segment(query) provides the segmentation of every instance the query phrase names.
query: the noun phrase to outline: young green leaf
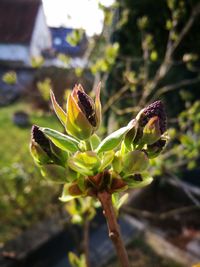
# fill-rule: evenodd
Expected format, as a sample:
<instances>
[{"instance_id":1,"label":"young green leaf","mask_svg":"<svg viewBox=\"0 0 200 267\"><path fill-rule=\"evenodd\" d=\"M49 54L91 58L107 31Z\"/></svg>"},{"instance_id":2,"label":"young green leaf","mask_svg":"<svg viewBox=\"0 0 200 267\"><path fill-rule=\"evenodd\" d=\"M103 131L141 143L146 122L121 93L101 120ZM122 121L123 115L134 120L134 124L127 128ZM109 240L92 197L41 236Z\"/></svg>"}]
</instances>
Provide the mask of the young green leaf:
<instances>
[{"instance_id":1,"label":"young green leaf","mask_svg":"<svg viewBox=\"0 0 200 267\"><path fill-rule=\"evenodd\" d=\"M75 139L67 135L65 135L59 132L49 128L40 128L40 129L56 146L65 151L74 152L78 151L79 149L78 144L79 146L79 142Z\"/></svg>"},{"instance_id":2,"label":"young green leaf","mask_svg":"<svg viewBox=\"0 0 200 267\"><path fill-rule=\"evenodd\" d=\"M91 147L92 145L92 150L95 150L97 148L101 141L99 137L97 136L99 135L94 134L90 137Z\"/></svg>"},{"instance_id":3,"label":"young green leaf","mask_svg":"<svg viewBox=\"0 0 200 267\"><path fill-rule=\"evenodd\" d=\"M53 108L57 116L65 128L66 122L66 114L62 108L60 107L55 98L55 96L52 90L50 92L51 101L52 101Z\"/></svg>"},{"instance_id":4,"label":"young green leaf","mask_svg":"<svg viewBox=\"0 0 200 267\"><path fill-rule=\"evenodd\" d=\"M105 152L102 158L101 166L99 170L100 172L104 170L105 170L106 167L111 164L113 160L115 155L114 151L108 151L106 152Z\"/></svg>"},{"instance_id":5,"label":"young green leaf","mask_svg":"<svg viewBox=\"0 0 200 267\"><path fill-rule=\"evenodd\" d=\"M112 196L112 200L113 204L117 211L118 210L119 210L124 203L128 200L129 194L127 193L124 194L120 197L119 193L114 193Z\"/></svg>"},{"instance_id":6,"label":"young green leaf","mask_svg":"<svg viewBox=\"0 0 200 267\"><path fill-rule=\"evenodd\" d=\"M124 181L128 184L129 188L139 188L149 185L153 180L153 179L148 173L144 173L142 174L137 174L129 176L125 178L124 177Z\"/></svg>"},{"instance_id":7,"label":"young green leaf","mask_svg":"<svg viewBox=\"0 0 200 267\"><path fill-rule=\"evenodd\" d=\"M44 178L53 182L61 183L62 184L66 183L67 179L67 173L66 169L58 165L52 164L45 164L47 165L43 165L40 167L41 173Z\"/></svg>"},{"instance_id":8,"label":"young green leaf","mask_svg":"<svg viewBox=\"0 0 200 267\"><path fill-rule=\"evenodd\" d=\"M97 153L99 153L115 149L121 142L122 141L125 134L129 131L132 126L131 124L130 124L125 127L123 127L116 131L111 134L104 139L99 145L96 150Z\"/></svg>"},{"instance_id":9,"label":"young green leaf","mask_svg":"<svg viewBox=\"0 0 200 267\"><path fill-rule=\"evenodd\" d=\"M75 155L68 159L68 166L73 170L83 175L89 175L87 176L94 175L97 171L101 164L101 160L100 159L95 152L91 151L86 151L88 152L77 152Z\"/></svg>"}]
</instances>

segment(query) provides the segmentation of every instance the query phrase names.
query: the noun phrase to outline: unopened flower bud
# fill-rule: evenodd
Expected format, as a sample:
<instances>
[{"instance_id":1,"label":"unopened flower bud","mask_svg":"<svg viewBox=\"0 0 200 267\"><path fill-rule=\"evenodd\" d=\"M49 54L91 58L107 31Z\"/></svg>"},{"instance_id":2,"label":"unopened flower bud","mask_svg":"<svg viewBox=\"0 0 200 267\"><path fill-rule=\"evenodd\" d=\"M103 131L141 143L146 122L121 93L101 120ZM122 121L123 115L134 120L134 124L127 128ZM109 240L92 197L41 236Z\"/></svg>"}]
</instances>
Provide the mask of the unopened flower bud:
<instances>
[{"instance_id":1,"label":"unopened flower bud","mask_svg":"<svg viewBox=\"0 0 200 267\"><path fill-rule=\"evenodd\" d=\"M138 122L139 127L138 128L137 134L134 141L137 144L151 144L155 143L166 130L166 114L164 108L164 107L161 101L157 101L140 111L136 118Z\"/></svg>"},{"instance_id":2,"label":"unopened flower bud","mask_svg":"<svg viewBox=\"0 0 200 267\"><path fill-rule=\"evenodd\" d=\"M52 162L51 158L51 154L50 143L49 141L43 133L44 132L40 131L39 127L34 125L32 128L31 139L30 150L32 155L34 159L37 164L46 164Z\"/></svg>"},{"instance_id":3,"label":"unopened flower bud","mask_svg":"<svg viewBox=\"0 0 200 267\"><path fill-rule=\"evenodd\" d=\"M77 85L79 86L75 86L71 94L69 95L67 103L67 109L66 128L67 132L73 136L74 136L82 140L87 139L94 133L94 131L98 129L101 119L101 114L100 91L100 85L98 86L96 96L95 102L87 95L81 85Z\"/></svg>"},{"instance_id":4,"label":"unopened flower bud","mask_svg":"<svg viewBox=\"0 0 200 267\"><path fill-rule=\"evenodd\" d=\"M64 166L67 159L67 153L61 150L54 145L46 136L40 129L38 126L34 125L32 128L31 137L30 150L33 157L36 163L40 165L47 164L52 164L53 162L56 164Z\"/></svg>"}]
</instances>

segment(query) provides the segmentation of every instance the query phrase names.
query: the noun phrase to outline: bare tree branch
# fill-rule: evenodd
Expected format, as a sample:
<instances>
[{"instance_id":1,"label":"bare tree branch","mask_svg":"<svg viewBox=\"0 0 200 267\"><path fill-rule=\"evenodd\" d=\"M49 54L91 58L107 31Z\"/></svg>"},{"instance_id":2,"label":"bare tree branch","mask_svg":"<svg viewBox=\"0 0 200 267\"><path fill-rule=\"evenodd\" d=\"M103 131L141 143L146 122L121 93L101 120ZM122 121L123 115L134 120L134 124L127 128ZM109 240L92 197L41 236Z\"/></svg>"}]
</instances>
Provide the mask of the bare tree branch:
<instances>
[{"instance_id":1,"label":"bare tree branch","mask_svg":"<svg viewBox=\"0 0 200 267\"><path fill-rule=\"evenodd\" d=\"M111 97L110 97L108 101L104 106L102 110L103 113L105 113L112 105L113 104L118 100L119 100L122 95L130 88L128 87L130 86L126 85L124 86L116 93Z\"/></svg>"},{"instance_id":2,"label":"bare tree branch","mask_svg":"<svg viewBox=\"0 0 200 267\"><path fill-rule=\"evenodd\" d=\"M178 214L185 213L195 210L199 210L200 208L200 207L199 207L195 205L188 205L190 206L186 206L173 209L169 210L165 212L158 213L154 213L146 210L141 210L136 208L125 206L126 207L122 207L122 212L126 212L126 213L135 215L143 218L161 220L165 220L174 216Z\"/></svg>"},{"instance_id":3,"label":"bare tree branch","mask_svg":"<svg viewBox=\"0 0 200 267\"><path fill-rule=\"evenodd\" d=\"M158 90L151 99L150 101L154 101L157 97L161 96L161 95L174 90L182 88L182 87L192 85L200 82L200 76L196 77L198 78L183 80L177 83L170 85L165 86L159 89Z\"/></svg>"},{"instance_id":4,"label":"bare tree branch","mask_svg":"<svg viewBox=\"0 0 200 267\"><path fill-rule=\"evenodd\" d=\"M167 174L171 176L175 182L175 183L179 188L183 188L182 189L188 197L196 206L200 207L200 203L199 201L194 195L191 191L189 187L190 186L188 186L184 183L181 182L179 178L180 177L178 177L173 173L168 171Z\"/></svg>"},{"instance_id":5,"label":"bare tree branch","mask_svg":"<svg viewBox=\"0 0 200 267\"><path fill-rule=\"evenodd\" d=\"M156 88L158 84L166 75L171 68L172 66L172 58L173 54L190 30L196 18L200 13L200 3L198 3L193 9L191 13L190 17L183 28L178 37L176 41L170 45L169 44L169 40L168 41L165 56L163 62L160 66L155 75L153 80L151 81L150 86L146 88L139 104L141 107L145 103L147 98L151 95ZM169 33L169 39L170 39L171 34L171 30Z\"/></svg>"}]
</instances>

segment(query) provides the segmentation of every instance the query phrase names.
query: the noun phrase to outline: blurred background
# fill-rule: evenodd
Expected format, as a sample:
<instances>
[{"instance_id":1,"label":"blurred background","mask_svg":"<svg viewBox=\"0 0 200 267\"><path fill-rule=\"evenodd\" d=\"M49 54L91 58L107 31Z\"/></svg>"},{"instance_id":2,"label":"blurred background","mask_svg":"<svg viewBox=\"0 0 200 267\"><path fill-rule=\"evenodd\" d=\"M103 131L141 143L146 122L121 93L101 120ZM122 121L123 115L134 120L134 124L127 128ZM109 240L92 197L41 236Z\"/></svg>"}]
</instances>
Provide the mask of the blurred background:
<instances>
[{"instance_id":1,"label":"blurred background","mask_svg":"<svg viewBox=\"0 0 200 267\"><path fill-rule=\"evenodd\" d=\"M0 0L0 190L0 266L5 267L23 266L60 267L67 266L67 252L72 251L82 253L84 245L80 241L84 235L80 225L85 223L76 217L76 212L86 204L76 203L70 207L63 204L58 200L62 187L42 178L30 155L29 146L31 125L34 124L62 131L64 130L53 113L48 91L52 88L59 103L65 108L67 96L76 83L81 83L87 92L94 96L96 86L101 79L102 84L103 122L99 132L103 136L128 123L141 108L158 99L164 102L168 118L170 141L162 155L158 159L152 160L150 171L155 181L147 188L130 191L128 202L121 209L120 222L133 266L163 267L184 266L192 266L200 261L200 98L200 0L194 0L70 0ZM111 244L107 241L104 219L99 210L90 222L90 245L92 266L117 266ZM84 267L84 261L79 258L79 264L74 266Z\"/></svg>"}]
</instances>

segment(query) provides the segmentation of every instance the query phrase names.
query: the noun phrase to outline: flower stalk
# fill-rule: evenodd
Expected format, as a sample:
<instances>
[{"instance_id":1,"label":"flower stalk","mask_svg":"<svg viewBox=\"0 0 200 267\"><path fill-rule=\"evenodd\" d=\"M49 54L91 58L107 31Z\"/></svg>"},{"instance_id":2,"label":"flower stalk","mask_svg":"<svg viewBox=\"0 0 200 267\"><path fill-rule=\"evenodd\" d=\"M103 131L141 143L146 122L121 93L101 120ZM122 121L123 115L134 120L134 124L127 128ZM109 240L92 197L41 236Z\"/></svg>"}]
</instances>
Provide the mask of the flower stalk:
<instances>
[{"instance_id":1,"label":"flower stalk","mask_svg":"<svg viewBox=\"0 0 200 267\"><path fill-rule=\"evenodd\" d=\"M119 224L117 223L116 214L112 203L111 194L106 191L104 191L98 193L98 198L101 203L103 209L104 215L106 219L109 233L109 237L112 241L116 251L117 255L122 267L130 267L130 265L127 253L122 237L120 230Z\"/></svg>"}]
</instances>

